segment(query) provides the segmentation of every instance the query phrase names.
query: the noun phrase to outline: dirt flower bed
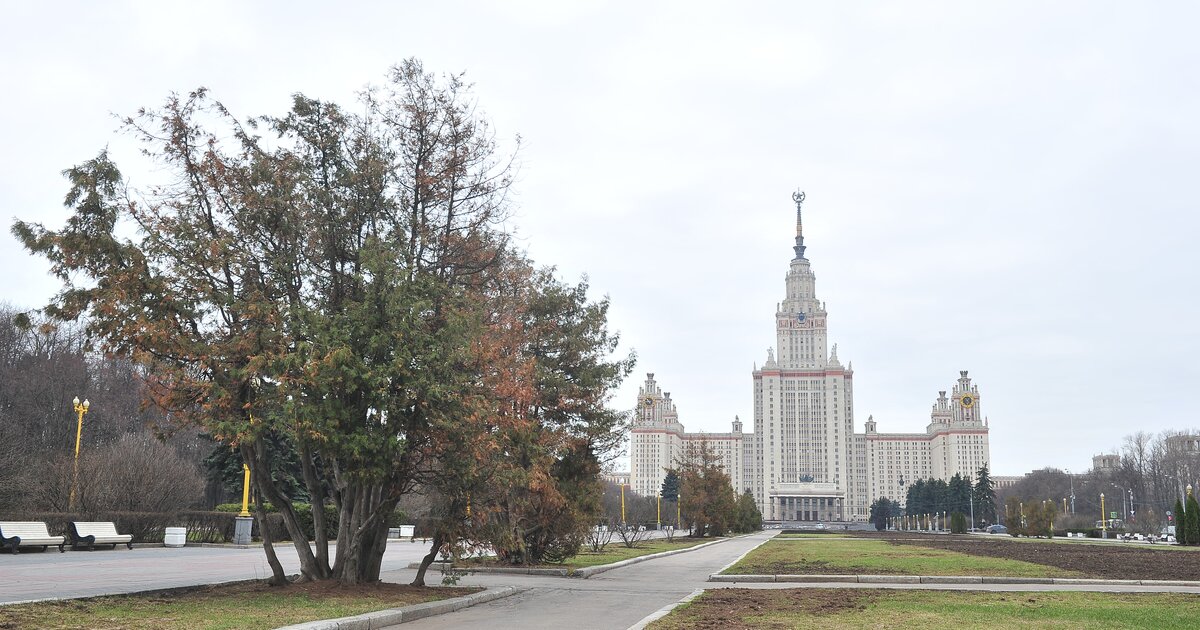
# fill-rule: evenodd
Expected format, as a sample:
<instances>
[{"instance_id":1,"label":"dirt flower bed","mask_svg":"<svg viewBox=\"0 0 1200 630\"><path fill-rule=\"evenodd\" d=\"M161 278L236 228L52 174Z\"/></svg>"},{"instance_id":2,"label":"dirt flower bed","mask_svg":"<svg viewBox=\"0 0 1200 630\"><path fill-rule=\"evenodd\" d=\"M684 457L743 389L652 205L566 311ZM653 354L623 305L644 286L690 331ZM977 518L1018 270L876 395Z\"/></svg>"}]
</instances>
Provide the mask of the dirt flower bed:
<instances>
[{"instance_id":1,"label":"dirt flower bed","mask_svg":"<svg viewBox=\"0 0 1200 630\"><path fill-rule=\"evenodd\" d=\"M678 627L700 630L758 630L764 628L781 628L790 626L767 624L755 619L759 615L783 613L799 613L818 616L835 615L839 613L864 610L878 595L872 591L845 589L807 589L767 590L716 589L707 591L703 596L703 605L696 605L692 615L683 610L672 619L650 627Z\"/></svg>"},{"instance_id":2,"label":"dirt flower bed","mask_svg":"<svg viewBox=\"0 0 1200 630\"><path fill-rule=\"evenodd\" d=\"M871 538L881 538L893 544L908 545L947 550L971 555L1018 560L1076 571L1095 578L1173 580L1200 580L1200 553L1168 547L1153 547L1121 543L1097 543L1014 540L1006 536L983 538L978 536L913 534L901 532L859 534Z\"/></svg>"}]
</instances>

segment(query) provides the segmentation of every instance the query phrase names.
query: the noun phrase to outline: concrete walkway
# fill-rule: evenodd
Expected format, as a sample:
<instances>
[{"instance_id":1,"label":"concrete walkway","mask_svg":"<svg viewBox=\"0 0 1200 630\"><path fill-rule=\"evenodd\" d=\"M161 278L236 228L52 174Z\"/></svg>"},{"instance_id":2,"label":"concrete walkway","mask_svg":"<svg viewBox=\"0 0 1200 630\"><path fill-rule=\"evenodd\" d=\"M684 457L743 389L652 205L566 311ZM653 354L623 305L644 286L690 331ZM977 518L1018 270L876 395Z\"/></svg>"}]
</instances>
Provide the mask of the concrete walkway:
<instances>
[{"instance_id":1,"label":"concrete walkway","mask_svg":"<svg viewBox=\"0 0 1200 630\"><path fill-rule=\"evenodd\" d=\"M605 630L625 630L656 610L679 601L698 588L707 588L707 577L777 533L771 532L736 538L688 552L655 559L605 572L588 579L501 575L470 575L460 580L459 585L478 586L521 586L529 589L523 593L452 613L395 626L396 630L412 630L465 628ZM382 579L400 582L410 580L412 572L408 570L386 573ZM426 581L435 584L441 575L431 572Z\"/></svg>"},{"instance_id":2,"label":"concrete walkway","mask_svg":"<svg viewBox=\"0 0 1200 630\"><path fill-rule=\"evenodd\" d=\"M16 555L0 554L0 603L58 598L72 598L124 593L270 577L271 572L261 545L247 548L189 546L184 548L150 547L146 548L58 552L56 548L46 552L24 551ZM400 569L428 553L428 543L412 543L405 541L390 541L383 562L383 571ZM276 546L276 553L288 574L300 572L295 548L288 544Z\"/></svg>"}]
</instances>

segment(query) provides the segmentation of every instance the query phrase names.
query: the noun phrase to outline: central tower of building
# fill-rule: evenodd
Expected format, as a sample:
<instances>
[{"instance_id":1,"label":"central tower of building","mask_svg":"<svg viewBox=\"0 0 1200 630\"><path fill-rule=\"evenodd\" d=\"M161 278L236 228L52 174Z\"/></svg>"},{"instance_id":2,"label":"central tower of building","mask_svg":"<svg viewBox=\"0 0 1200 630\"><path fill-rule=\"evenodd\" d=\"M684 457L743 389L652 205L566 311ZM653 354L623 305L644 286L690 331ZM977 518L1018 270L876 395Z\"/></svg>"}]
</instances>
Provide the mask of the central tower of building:
<instances>
[{"instance_id":1,"label":"central tower of building","mask_svg":"<svg viewBox=\"0 0 1200 630\"><path fill-rule=\"evenodd\" d=\"M816 277L806 256L802 219L803 191L793 194L797 214L794 252L785 281L785 298L775 308L776 348L768 349L766 362L753 370L754 404L754 433L749 446L755 456L744 459L747 476L764 517L769 520L857 520L862 517L860 473L865 473L865 460L859 456L862 446L854 436L852 370L840 364L835 343L830 351L825 304L816 297Z\"/></svg>"}]
</instances>

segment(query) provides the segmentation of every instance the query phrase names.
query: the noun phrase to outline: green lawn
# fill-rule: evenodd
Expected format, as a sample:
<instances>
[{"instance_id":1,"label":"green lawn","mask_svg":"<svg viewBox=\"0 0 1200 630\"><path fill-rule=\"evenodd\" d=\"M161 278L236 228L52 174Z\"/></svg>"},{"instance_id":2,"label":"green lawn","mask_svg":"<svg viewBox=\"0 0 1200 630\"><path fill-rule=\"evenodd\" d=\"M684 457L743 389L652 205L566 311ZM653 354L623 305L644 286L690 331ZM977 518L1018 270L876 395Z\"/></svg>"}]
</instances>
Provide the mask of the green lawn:
<instances>
[{"instance_id":1,"label":"green lawn","mask_svg":"<svg viewBox=\"0 0 1200 630\"><path fill-rule=\"evenodd\" d=\"M653 630L680 630L690 628L820 628L827 630L870 628L986 628L994 630L1101 628L1194 629L1200 616L1200 597L1188 594L1160 593L1123 593L1047 592L1003 593L953 591L906 591L839 589L799 589L775 590L722 589L709 591L649 626Z\"/></svg>"},{"instance_id":2,"label":"green lawn","mask_svg":"<svg viewBox=\"0 0 1200 630\"><path fill-rule=\"evenodd\" d=\"M984 557L916 546L893 545L881 540L846 538L824 538L799 540L770 540L752 551L736 564L725 570L723 574L836 574L947 575L1036 577L1083 577L1080 573L1048 566L1013 560Z\"/></svg>"},{"instance_id":3,"label":"green lawn","mask_svg":"<svg viewBox=\"0 0 1200 630\"><path fill-rule=\"evenodd\" d=\"M697 545L715 541L718 538L695 538L677 537L671 543L664 539L645 540L638 543L636 547L630 548L616 540L607 545L602 552L582 551L574 557L561 564L550 564L538 565L542 568L565 568L573 571L582 568L609 564L623 560L668 551L693 547ZM494 557L483 557L457 561L454 566L468 569L472 567L505 567L509 565L499 565Z\"/></svg>"},{"instance_id":4,"label":"green lawn","mask_svg":"<svg viewBox=\"0 0 1200 630\"><path fill-rule=\"evenodd\" d=\"M393 584L367 585L359 587L342 587L330 584L294 585L283 588L268 587L264 584L243 582L185 590L0 606L0 628L157 630L224 629L264 629L305 622L354 615L465 595L479 589L415 588Z\"/></svg>"},{"instance_id":5,"label":"green lawn","mask_svg":"<svg viewBox=\"0 0 1200 630\"><path fill-rule=\"evenodd\" d=\"M576 569L613 563L623 560L662 552L693 547L697 545L712 542L720 539L712 538L705 538L701 539L678 537L673 541L669 542L663 539L657 539L641 542L638 547L631 549L618 542L611 543L602 552L596 553L585 551L567 561L566 566L572 569Z\"/></svg>"}]
</instances>

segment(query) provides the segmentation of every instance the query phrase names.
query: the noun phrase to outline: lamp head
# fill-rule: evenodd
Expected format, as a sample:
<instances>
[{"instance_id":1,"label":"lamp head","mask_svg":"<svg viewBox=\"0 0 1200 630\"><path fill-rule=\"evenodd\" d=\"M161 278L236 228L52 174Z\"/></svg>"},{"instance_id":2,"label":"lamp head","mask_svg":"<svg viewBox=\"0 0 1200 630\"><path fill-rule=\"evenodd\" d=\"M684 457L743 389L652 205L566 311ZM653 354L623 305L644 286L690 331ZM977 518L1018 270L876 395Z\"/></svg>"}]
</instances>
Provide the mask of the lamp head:
<instances>
[{"instance_id":1,"label":"lamp head","mask_svg":"<svg viewBox=\"0 0 1200 630\"><path fill-rule=\"evenodd\" d=\"M86 399L83 402L83 407L86 411L90 406L90 401Z\"/></svg>"},{"instance_id":2,"label":"lamp head","mask_svg":"<svg viewBox=\"0 0 1200 630\"><path fill-rule=\"evenodd\" d=\"M78 397L76 396L73 400L73 405L77 405L76 406L80 404L80 401Z\"/></svg>"}]
</instances>

